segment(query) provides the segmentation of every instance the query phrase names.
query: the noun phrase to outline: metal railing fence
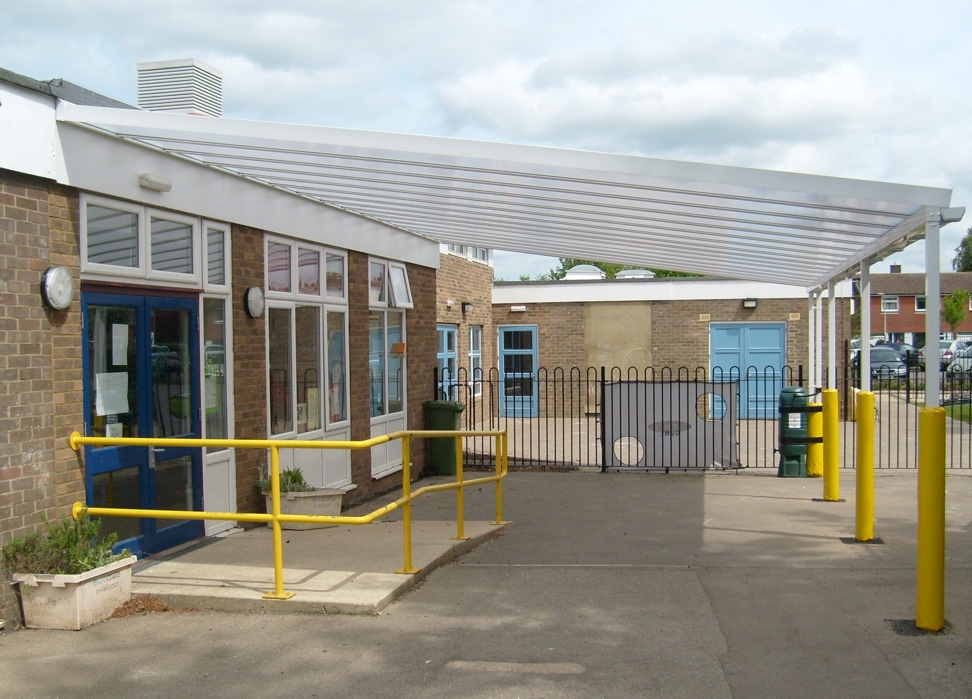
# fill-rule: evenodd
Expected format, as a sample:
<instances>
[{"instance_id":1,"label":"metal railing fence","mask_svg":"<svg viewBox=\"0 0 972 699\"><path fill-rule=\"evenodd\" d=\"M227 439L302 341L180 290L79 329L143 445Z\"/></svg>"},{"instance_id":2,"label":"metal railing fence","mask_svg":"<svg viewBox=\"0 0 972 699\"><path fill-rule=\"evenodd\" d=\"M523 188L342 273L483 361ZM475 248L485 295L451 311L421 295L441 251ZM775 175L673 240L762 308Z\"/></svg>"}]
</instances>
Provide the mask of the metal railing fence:
<instances>
[{"instance_id":1,"label":"metal railing fence","mask_svg":"<svg viewBox=\"0 0 972 699\"><path fill-rule=\"evenodd\" d=\"M403 514L404 566L395 572L408 575L419 571L412 566L411 517L411 501L429 493L448 490L457 490L457 539L466 539L464 532L464 491L466 487L494 482L496 491L496 520L491 524L500 525L505 523L502 516L502 481L507 473L507 434L501 430L486 431L410 430L396 432L367 440L348 441L142 438L120 438L86 437L75 431L70 435L70 445L75 451L86 445L98 447L117 446L139 447L242 448L268 449L270 453L271 513L220 512L127 508L88 507L79 501L73 505L72 514L76 518L85 512L94 518L107 516L169 519L218 520L271 523L273 528L274 570L274 590L262 596L268 599L289 599L296 594L283 589L283 565L282 522L360 525L370 523L401 507ZM402 439L403 467L402 472L402 497L363 516L321 516L282 514L280 510L280 482L279 449L366 449L397 439ZM456 438L456 481L411 490L410 441L414 438ZM468 480L463 475L463 439L493 437L495 475Z\"/></svg>"}]
</instances>

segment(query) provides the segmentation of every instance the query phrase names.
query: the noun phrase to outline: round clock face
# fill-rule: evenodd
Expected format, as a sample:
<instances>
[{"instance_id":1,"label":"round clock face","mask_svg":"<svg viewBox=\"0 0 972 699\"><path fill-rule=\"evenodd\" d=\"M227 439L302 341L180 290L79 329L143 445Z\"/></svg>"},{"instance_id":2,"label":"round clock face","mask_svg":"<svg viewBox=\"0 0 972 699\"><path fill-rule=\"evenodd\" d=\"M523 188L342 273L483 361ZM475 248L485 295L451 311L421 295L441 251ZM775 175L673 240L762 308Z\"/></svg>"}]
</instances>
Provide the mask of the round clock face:
<instances>
[{"instance_id":1,"label":"round clock face","mask_svg":"<svg viewBox=\"0 0 972 699\"><path fill-rule=\"evenodd\" d=\"M251 287L246 290L244 298L245 309L248 315L253 318L258 318L263 314L265 305L263 293L259 287Z\"/></svg>"},{"instance_id":2,"label":"round clock face","mask_svg":"<svg viewBox=\"0 0 972 699\"><path fill-rule=\"evenodd\" d=\"M45 271L41 281L42 296L47 304L56 310L63 310L69 307L73 299L74 289L73 279L70 270L63 266L52 266Z\"/></svg>"}]
</instances>

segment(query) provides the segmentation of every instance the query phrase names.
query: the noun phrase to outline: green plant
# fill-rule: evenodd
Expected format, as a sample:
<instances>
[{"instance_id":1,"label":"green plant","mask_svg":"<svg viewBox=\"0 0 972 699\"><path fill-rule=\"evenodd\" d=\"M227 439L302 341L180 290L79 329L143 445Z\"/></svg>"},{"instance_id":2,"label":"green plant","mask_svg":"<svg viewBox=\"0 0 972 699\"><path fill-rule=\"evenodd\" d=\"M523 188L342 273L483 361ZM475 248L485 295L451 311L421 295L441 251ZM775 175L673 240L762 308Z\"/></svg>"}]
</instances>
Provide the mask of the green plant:
<instances>
[{"instance_id":1,"label":"green plant","mask_svg":"<svg viewBox=\"0 0 972 699\"><path fill-rule=\"evenodd\" d=\"M306 492L315 490L315 488L307 483L300 469L296 467L280 470L280 492ZM261 491L266 494L271 492L271 483L268 471L264 470L261 474L258 484Z\"/></svg>"},{"instance_id":2,"label":"green plant","mask_svg":"<svg viewBox=\"0 0 972 699\"><path fill-rule=\"evenodd\" d=\"M84 513L76 520L70 517L53 521L45 521L45 533L38 532L16 538L4 545L2 551L4 573L51 574L79 574L112 562L131 554L127 550L115 556L111 551L118 537L113 533L99 539L101 520L92 520Z\"/></svg>"}]
</instances>

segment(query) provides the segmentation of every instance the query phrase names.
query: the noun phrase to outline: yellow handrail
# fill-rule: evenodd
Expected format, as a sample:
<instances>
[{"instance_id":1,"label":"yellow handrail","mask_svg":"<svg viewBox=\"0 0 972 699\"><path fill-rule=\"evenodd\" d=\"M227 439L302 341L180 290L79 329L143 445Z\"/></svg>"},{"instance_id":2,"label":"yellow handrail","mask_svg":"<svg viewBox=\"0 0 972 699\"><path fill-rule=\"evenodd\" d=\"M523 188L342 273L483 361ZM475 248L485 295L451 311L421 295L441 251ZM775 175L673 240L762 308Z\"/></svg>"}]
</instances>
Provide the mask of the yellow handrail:
<instances>
[{"instance_id":1,"label":"yellow handrail","mask_svg":"<svg viewBox=\"0 0 972 699\"><path fill-rule=\"evenodd\" d=\"M169 519L222 520L272 523L273 531L275 589L262 596L268 599L290 599L295 593L283 589L282 522L343 524L356 525L367 524L401 507L403 512L404 566L395 572L406 574L418 572L412 563L411 528L411 502L424 494L447 490L457 490L457 539L468 539L464 535L464 488L494 482L496 490L496 520L490 524L505 525L502 515L502 480L508 473L507 431L404 430L366 440L346 441L151 438L124 438L86 437L75 431L69 438L71 448L76 451L82 446L103 446L266 448L270 450L271 513L252 513L88 507L80 501L73 504L72 514L76 520L84 511L93 517L110 516ZM395 440L402 439L402 497L363 516L321 516L280 514L279 449L364 449ZM410 461L410 442L412 437L424 438L447 437L456 439L456 481L411 490ZM462 466L462 439L470 436L489 436L495 438L495 475L469 480L464 480Z\"/></svg>"}]
</instances>

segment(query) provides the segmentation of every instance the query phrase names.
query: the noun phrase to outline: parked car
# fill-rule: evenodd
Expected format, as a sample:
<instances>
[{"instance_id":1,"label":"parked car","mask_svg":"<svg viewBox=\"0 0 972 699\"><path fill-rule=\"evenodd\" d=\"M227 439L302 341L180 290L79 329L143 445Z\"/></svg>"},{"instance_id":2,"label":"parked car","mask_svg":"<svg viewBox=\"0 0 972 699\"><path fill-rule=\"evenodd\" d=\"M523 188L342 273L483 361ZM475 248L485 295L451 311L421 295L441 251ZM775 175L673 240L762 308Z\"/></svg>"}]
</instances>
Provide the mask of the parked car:
<instances>
[{"instance_id":1,"label":"parked car","mask_svg":"<svg viewBox=\"0 0 972 699\"><path fill-rule=\"evenodd\" d=\"M952 375L968 374L972 375L972 347L968 347L957 355L949 365L945 372Z\"/></svg>"},{"instance_id":2,"label":"parked car","mask_svg":"<svg viewBox=\"0 0 972 699\"><path fill-rule=\"evenodd\" d=\"M944 370L951 364L955 357L969 346L964 342L957 340L939 340L940 369ZM924 353L928 345L919 352L919 359L924 364Z\"/></svg>"},{"instance_id":3,"label":"parked car","mask_svg":"<svg viewBox=\"0 0 972 699\"><path fill-rule=\"evenodd\" d=\"M910 344L901 342L894 342L880 345L882 347L890 347L898 354L909 368L919 366L920 364L920 357L919 350Z\"/></svg>"},{"instance_id":4,"label":"parked car","mask_svg":"<svg viewBox=\"0 0 972 699\"><path fill-rule=\"evenodd\" d=\"M895 378L907 376L907 368L904 362L897 352L890 347L879 345L870 349L870 368L872 377L879 378ZM852 366L859 367L859 356L852 359Z\"/></svg>"}]
</instances>

